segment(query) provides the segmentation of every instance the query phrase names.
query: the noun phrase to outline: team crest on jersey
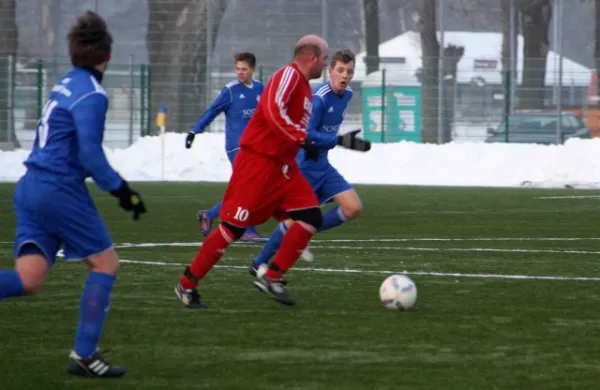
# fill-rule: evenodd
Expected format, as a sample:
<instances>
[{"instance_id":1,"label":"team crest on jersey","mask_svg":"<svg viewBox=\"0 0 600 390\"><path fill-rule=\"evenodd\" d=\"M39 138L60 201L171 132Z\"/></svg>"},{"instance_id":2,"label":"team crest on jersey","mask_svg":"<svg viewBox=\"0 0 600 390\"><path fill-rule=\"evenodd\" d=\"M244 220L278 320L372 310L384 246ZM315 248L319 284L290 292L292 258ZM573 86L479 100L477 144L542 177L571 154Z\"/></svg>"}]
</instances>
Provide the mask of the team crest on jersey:
<instances>
[{"instance_id":1,"label":"team crest on jersey","mask_svg":"<svg viewBox=\"0 0 600 390\"><path fill-rule=\"evenodd\" d=\"M257 95L256 97L256 101L259 102L260 100L260 95Z\"/></svg>"},{"instance_id":2,"label":"team crest on jersey","mask_svg":"<svg viewBox=\"0 0 600 390\"><path fill-rule=\"evenodd\" d=\"M312 112L312 102L306 97L305 96L304 103L304 109L309 112Z\"/></svg>"}]
</instances>

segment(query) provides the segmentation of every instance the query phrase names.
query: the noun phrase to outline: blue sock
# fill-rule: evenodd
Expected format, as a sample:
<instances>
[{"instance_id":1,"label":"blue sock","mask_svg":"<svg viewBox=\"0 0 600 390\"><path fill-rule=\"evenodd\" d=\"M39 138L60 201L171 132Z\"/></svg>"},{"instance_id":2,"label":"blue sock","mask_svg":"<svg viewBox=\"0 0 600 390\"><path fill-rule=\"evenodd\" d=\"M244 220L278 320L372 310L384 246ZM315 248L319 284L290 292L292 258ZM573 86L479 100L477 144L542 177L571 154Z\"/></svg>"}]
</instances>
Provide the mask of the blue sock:
<instances>
[{"instance_id":1,"label":"blue sock","mask_svg":"<svg viewBox=\"0 0 600 390\"><path fill-rule=\"evenodd\" d=\"M288 230L287 225L283 222L279 223L270 236L268 241L253 262L253 264L256 268L262 264L267 264L274 255L279 248L283 239L283 237Z\"/></svg>"},{"instance_id":2,"label":"blue sock","mask_svg":"<svg viewBox=\"0 0 600 390\"><path fill-rule=\"evenodd\" d=\"M346 221L346 219L342 212L341 208L338 206L331 209L326 212L323 216L323 222L322 226L318 230L319 232L331 229L340 225Z\"/></svg>"},{"instance_id":3,"label":"blue sock","mask_svg":"<svg viewBox=\"0 0 600 390\"><path fill-rule=\"evenodd\" d=\"M0 300L11 297L15 297L20 296L24 294L24 287L20 277L16 271L12 270L8 271L0 271Z\"/></svg>"},{"instance_id":4,"label":"blue sock","mask_svg":"<svg viewBox=\"0 0 600 390\"><path fill-rule=\"evenodd\" d=\"M80 356L84 358L90 357L95 351L100 337L110 304L110 296L116 277L107 274L91 271L88 276L81 298L80 305L80 317L76 335L76 342L74 350Z\"/></svg>"},{"instance_id":5,"label":"blue sock","mask_svg":"<svg viewBox=\"0 0 600 390\"><path fill-rule=\"evenodd\" d=\"M222 203L222 201L220 201L211 208L208 212L209 217L213 220L218 218L220 211Z\"/></svg>"},{"instance_id":6,"label":"blue sock","mask_svg":"<svg viewBox=\"0 0 600 390\"><path fill-rule=\"evenodd\" d=\"M256 228L255 226L251 226L246 229L245 234L256 233L258 233Z\"/></svg>"}]
</instances>

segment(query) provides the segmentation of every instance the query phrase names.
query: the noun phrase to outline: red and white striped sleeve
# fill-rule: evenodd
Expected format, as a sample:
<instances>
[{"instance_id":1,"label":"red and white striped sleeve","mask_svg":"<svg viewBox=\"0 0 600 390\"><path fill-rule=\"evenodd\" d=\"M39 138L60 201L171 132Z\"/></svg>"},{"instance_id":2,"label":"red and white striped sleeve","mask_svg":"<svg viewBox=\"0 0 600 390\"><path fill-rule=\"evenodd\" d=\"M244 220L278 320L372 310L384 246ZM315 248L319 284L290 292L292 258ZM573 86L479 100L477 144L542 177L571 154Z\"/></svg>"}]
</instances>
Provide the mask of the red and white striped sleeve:
<instances>
[{"instance_id":1,"label":"red and white striped sleeve","mask_svg":"<svg viewBox=\"0 0 600 390\"><path fill-rule=\"evenodd\" d=\"M300 100L299 107L290 107L289 104L290 97L297 88L301 76L298 71L291 66L287 66L280 71L274 78L267 97L268 115L275 126L285 138L301 143L305 141L307 137L306 129L301 126L300 121L294 122L290 116L290 111L295 110L300 112L300 119L304 113L303 100Z\"/></svg>"}]
</instances>

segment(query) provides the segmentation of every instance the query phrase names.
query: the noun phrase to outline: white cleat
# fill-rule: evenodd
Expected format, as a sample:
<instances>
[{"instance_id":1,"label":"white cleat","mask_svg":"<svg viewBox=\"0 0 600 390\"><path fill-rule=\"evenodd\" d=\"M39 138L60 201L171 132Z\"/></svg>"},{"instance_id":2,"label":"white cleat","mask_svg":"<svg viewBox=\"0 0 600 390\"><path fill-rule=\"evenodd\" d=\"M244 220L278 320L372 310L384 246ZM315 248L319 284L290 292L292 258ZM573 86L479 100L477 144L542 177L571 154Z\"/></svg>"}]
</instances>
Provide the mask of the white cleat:
<instances>
[{"instance_id":1,"label":"white cleat","mask_svg":"<svg viewBox=\"0 0 600 390\"><path fill-rule=\"evenodd\" d=\"M301 254L300 257L302 260L308 263L312 263L314 260L314 256L307 246Z\"/></svg>"}]
</instances>

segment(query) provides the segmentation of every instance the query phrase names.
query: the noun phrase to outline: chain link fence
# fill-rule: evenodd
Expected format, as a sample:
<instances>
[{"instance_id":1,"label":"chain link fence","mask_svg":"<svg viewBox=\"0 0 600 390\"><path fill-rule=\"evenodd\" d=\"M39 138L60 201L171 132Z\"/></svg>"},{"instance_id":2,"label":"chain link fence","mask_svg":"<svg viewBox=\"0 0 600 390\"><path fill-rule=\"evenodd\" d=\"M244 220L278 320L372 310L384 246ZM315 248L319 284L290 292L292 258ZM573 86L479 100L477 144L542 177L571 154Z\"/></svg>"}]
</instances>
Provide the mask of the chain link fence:
<instances>
[{"instance_id":1,"label":"chain link fence","mask_svg":"<svg viewBox=\"0 0 600 390\"><path fill-rule=\"evenodd\" d=\"M366 136L375 142L422 141L484 141L490 130L507 126L507 114L523 109L555 114L559 124L562 111L576 114L589 128L597 129L593 87L595 74L586 56L576 54L590 51L590 47L573 48L563 42L587 32L573 30L572 24L550 28L548 33L551 43L544 58L529 58L526 65L523 60L524 37L515 25L510 28L516 44L511 52L513 66L504 70L502 25L496 11L488 12L491 33L467 22L480 18L482 10L460 6L470 2L455 0L445 2L437 23L443 34L437 33L442 58L435 73L423 68L428 58L419 29L420 1L407 1L401 6L392 1L379 1L379 71L367 72L363 0L307 0L301 3L288 0L207 0L125 0L119 1L23 0L16 3L16 19L19 32L18 52L3 57L0 67L6 69L6 104L0 108L5 114L0 120L9 142L16 137L21 147L29 148L35 135L36 122L48 93L58 77L69 69L65 37L71 22L87 9L94 9L106 18L115 39L113 58L103 83L111 102L105 139L108 147L126 147L142 136L156 134L155 117L159 103L166 103L169 109L167 131L186 132L225 84L235 79L233 54L240 51L252 51L259 61L255 78L266 83L275 70L290 61L293 44L302 34L315 33L328 39L332 50L349 48L357 54L356 75L351 85L354 95L342 129L363 128ZM564 19L564 25L578 11L582 18L589 17L585 4L564 0L572 11ZM533 95L523 81L526 71L543 78ZM213 122L209 131L224 131L222 115ZM329 80L326 73L315 84Z\"/></svg>"}]
</instances>

